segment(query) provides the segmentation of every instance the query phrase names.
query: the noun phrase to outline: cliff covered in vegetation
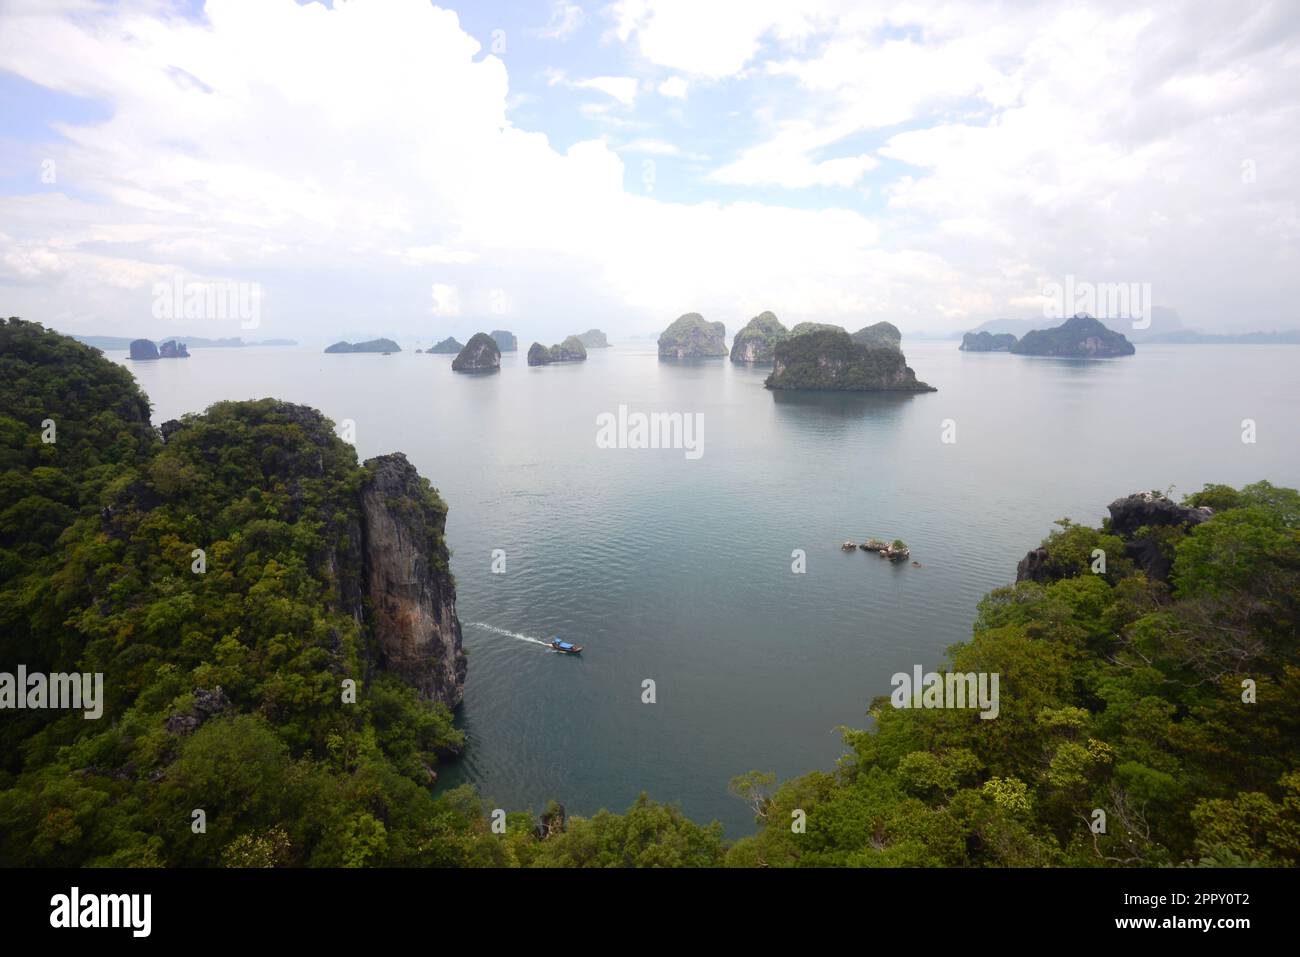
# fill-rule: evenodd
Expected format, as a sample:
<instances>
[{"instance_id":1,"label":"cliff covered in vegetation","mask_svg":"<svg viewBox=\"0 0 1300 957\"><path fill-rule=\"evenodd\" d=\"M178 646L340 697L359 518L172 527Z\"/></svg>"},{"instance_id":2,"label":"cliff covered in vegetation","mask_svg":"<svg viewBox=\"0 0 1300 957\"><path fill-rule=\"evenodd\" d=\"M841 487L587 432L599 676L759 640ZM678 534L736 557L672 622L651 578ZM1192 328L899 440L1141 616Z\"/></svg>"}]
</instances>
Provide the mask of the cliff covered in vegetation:
<instances>
[{"instance_id":1,"label":"cliff covered in vegetation","mask_svg":"<svg viewBox=\"0 0 1300 957\"><path fill-rule=\"evenodd\" d=\"M734 337L730 355L731 362L768 363L773 362L775 346L789 336L789 332L786 328L772 312L766 311L751 319Z\"/></svg>"},{"instance_id":2,"label":"cliff covered in vegetation","mask_svg":"<svg viewBox=\"0 0 1300 957\"><path fill-rule=\"evenodd\" d=\"M277 863L392 863L413 852L426 816L410 803L425 800L438 758L463 744L449 711L462 700L465 664L443 529L447 509L435 492L400 455L358 464L353 450L315 410L273 400L217 403L204 413L150 428L147 402L127 373L90 348L13 319L0 328L0 513L0 671L103 673L103 717L87 721L81 711L9 710L0 724L0 863L113 864L217 864L272 858ZM206 813L205 840L191 832L191 809ZM55 422L54 442L43 442L43 419Z\"/></svg>"},{"instance_id":3,"label":"cliff covered in vegetation","mask_svg":"<svg viewBox=\"0 0 1300 957\"><path fill-rule=\"evenodd\" d=\"M572 335L567 337L563 342L547 347L538 342L534 342L527 353L527 364L532 366L556 363L585 361L587 357L586 347L578 336Z\"/></svg>"},{"instance_id":4,"label":"cliff covered in vegetation","mask_svg":"<svg viewBox=\"0 0 1300 957\"><path fill-rule=\"evenodd\" d=\"M725 325L721 322L707 322L699 313L688 313L681 316L665 329L658 339L658 353L661 358L695 358L728 356L728 351L725 345Z\"/></svg>"}]
</instances>

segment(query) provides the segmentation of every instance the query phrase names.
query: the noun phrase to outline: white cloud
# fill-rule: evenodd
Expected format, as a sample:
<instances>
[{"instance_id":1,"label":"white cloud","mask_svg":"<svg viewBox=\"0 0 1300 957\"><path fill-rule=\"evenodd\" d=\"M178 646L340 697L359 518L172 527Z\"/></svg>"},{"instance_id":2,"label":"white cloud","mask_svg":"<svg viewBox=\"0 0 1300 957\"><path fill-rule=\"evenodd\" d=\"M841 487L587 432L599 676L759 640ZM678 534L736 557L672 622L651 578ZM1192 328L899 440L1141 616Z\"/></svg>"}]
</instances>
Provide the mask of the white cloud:
<instances>
[{"instance_id":1,"label":"white cloud","mask_svg":"<svg viewBox=\"0 0 1300 957\"><path fill-rule=\"evenodd\" d=\"M679 76L672 76L661 82L657 87L657 91L661 96L678 99L686 98L689 86L687 80Z\"/></svg>"},{"instance_id":2,"label":"white cloud","mask_svg":"<svg viewBox=\"0 0 1300 957\"><path fill-rule=\"evenodd\" d=\"M538 31L538 35L544 38L563 40L574 34L580 27L585 19L581 7L566 0L551 0L549 20L546 26Z\"/></svg>"},{"instance_id":3,"label":"white cloud","mask_svg":"<svg viewBox=\"0 0 1300 957\"><path fill-rule=\"evenodd\" d=\"M441 317L459 316L461 311L459 291L456 286L450 284L434 282L431 287L432 299L432 314Z\"/></svg>"},{"instance_id":4,"label":"white cloud","mask_svg":"<svg viewBox=\"0 0 1300 957\"><path fill-rule=\"evenodd\" d=\"M563 86L579 89L592 89L606 94L625 106L631 106L635 101L638 91L639 83L635 77L601 76L585 78L572 78L562 69L551 67L542 72L549 86Z\"/></svg>"},{"instance_id":5,"label":"white cloud","mask_svg":"<svg viewBox=\"0 0 1300 957\"><path fill-rule=\"evenodd\" d=\"M594 89L609 95L625 106L630 106L635 102L638 90L638 82L635 78L629 77L599 76L590 78L575 80L570 84L576 88Z\"/></svg>"},{"instance_id":6,"label":"white cloud","mask_svg":"<svg viewBox=\"0 0 1300 957\"><path fill-rule=\"evenodd\" d=\"M56 160L60 182L24 196L0 195L0 290L13 314L148 333L150 283L178 273L261 282L274 306L260 334L304 337L358 315L396 316L390 331L428 332L430 312L482 314L505 281L515 331L540 338L617 316L608 331L640 329L695 308L734 327L765 307L787 320L892 318L919 327L974 322L1034 296L1045 277L1152 281L1158 302L1178 307L1188 325L1294 325L1297 281L1297 26L1284 7L1160 12L1067 4L980 10L919 1L867 9L831 0L707 4L618 3L616 29L636 54L626 73L721 79L717 118L731 156L693 191L721 181L744 202L668 202L666 182L647 195L639 178L641 157L716 152L719 139L691 140L691 129L646 130L619 150L598 139L553 141L510 121L507 65L462 30L455 14L419 0L327 6L282 0L207 0L204 20L157 16L151 3L98 7L10 0L0 13L0 63L26 80L103 105L94 122L64 123L48 142L7 141L7 165ZM753 200L767 185L848 187L827 208L790 208ZM605 119L633 123L636 77L609 75ZM1242 182L1244 159L1256 161L1257 180ZM871 191L872 213L850 208Z\"/></svg>"},{"instance_id":7,"label":"white cloud","mask_svg":"<svg viewBox=\"0 0 1300 957\"><path fill-rule=\"evenodd\" d=\"M818 160L810 158L825 146L841 138L842 134L834 130L819 129L807 121L793 121L784 125L780 132L770 140L745 150L739 159L714 171L710 177L718 182L752 186L775 185L791 188L818 186L850 187L878 165L878 160L865 154Z\"/></svg>"},{"instance_id":8,"label":"white cloud","mask_svg":"<svg viewBox=\"0 0 1300 957\"><path fill-rule=\"evenodd\" d=\"M717 169L710 177L719 182L750 186L774 185L796 189L817 186L850 187L879 163L868 155L835 158L816 162L797 152L788 152L761 146L747 151L741 159Z\"/></svg>"},{"instance_id":9,"label":"white cloud","mask_svg":"<svg viewBox=\"0 0 1300 957\"><path fill-rule=\"evenodd\" d=\"M737 186L855 185L874 155L892 161L856 190L887 198L881 227L891 246L936 254L963 279L939 295L938 315L1003 310L1034 295L1034 286L1069 273L1103 281L1150 281L1158 301L1179 307L1190 325L1296 326L1300 270L1280 268L1282 260L1300 261L1296 214L1300 143L1293 134L1300 112L1294 91L1300 81L1300 18L1286 5L1259 3L1243 11L1110 2L970 5L924 0L866 5L845 0L811 0L796 13L761 2L747 4L716 48L704 44L725 5L702 10L677 0L628 0L617 5L619 38L654 65L715 77L764 75L767 95L749 104L762 136L709 176ZM1240 171L1266 154L1278 178L1248 180Z\"/></svg>"},{"instance_id":10,"label":"white cloud","mask_svg":"<svg viewBox=\"0 0 1300 957\"><path fill-rule=\"evenodd\" d=\"M405 260L412 263L426 263L437 264L466 263L474 261L477 257L475 253L464 250L457 250L441 244L407 248L402 255Z\"/></svg>"},{"instance_id":11,"label":"white cloud","mask_svg":"<svg viewBox=\"0 0 1300 957\"><path fill-rule=\"evenodd\" d=\"M0 33L0 53L9 67L33 81L107 103L104 121L66 129L68 143L42 145L55 150L63 180L94 200L73 202L58 194L0 198L0 214L15 242L46 246L64 236L67 274L36 288L17 306L36 319L74 309L143 334L149 288L110 296L103 281L110 260L118 277L201 272L190 259L218 247L229 257L222 278L260 281L278 308L262 322L264 335L311 336L324 324L354 322L355 315L454 315L491 308L500 275L512 277L507 308L537 325L619 314L629 329L698 307L732 323L749 316L734 312L738 298L790 303L786 310L834 308L864 246L879 239L870 221L854 212L775 209L756 204L670 203L625 188L625 164L607 144L591 139L558 152L543 135L518 129L507 119L505 66L460 30L453 15L416 0L325 8L278 0L209 0L207 22L149 21L128 32L121 9L107 8L73 20L35 8L11 9ZM183 86L158 80L178 58L199 82ZM92 252L88 237L103 224L117 224L118 233ZM149 246L162 235L176 254L163 260ZM74 71L60 52L71 50L84 62Z\"/></svg>"},{"instance_id":12,"label":"white cloud","mask_svg":"<svg viewBox=\"0 0 1300 957\"><path fill-rule=\"evenodd\" d=\"M681 150L674 144L655 139L643 138L626 143L618 148L620 152L626 152L670 156L676 156L681 154Z\"/></svg>"},{"instance_id":13,"label":"white cloud","mask_svg":"<svg viewBox=\"0 0 1300 957\"><path fill-rule=\"evenodd\" d=\"M622 43L635 42L639 53L653 63L704 77L720 78L737 74L759 50L762 39L769 35L786 41L809 36L819 16L823 0L794 4L786 0L712 0L704 4L696 0L619 0L610 8L616 24L613 33Z\"/></svg>"}]
</instances>

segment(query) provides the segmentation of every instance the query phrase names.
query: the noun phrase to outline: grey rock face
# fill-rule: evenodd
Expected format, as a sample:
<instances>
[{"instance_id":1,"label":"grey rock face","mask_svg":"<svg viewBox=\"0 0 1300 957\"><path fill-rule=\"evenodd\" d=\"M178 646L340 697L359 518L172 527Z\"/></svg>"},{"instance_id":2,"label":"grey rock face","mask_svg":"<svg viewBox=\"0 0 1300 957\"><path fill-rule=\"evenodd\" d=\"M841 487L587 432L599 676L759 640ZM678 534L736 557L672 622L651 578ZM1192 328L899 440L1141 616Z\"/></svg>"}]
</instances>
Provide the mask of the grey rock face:
<instances>
[{"instance_id":1,"label":"grey rock face","mask_svg":"<svg viewBox=\"0 0 1300 957\"><path fill-rule=\"evenodd\" d=\"M494 339L485 333L476 333L469 341L452 362L452 370L460 372L486 372L495 371L500 368L501 351Z\"/></svg>"},{"instance_id":2,"label":"grey rock face","mask_svg":"<svg viewBox=\"0 0 1300 957\"><path fill-rule=\"evenodd\" d=\"M129 352L130 358L134 360L154 360L159 358L159 353L157 347L153 341L146 339L137 339L130 342Z\"/></svg>"},{"instance_id":3,"label":"grey rock face","mask_svg":"<svg viewBox=\"0 0 1300 957\"><path fill-rule=\"evenodd\" d=\"M196 689L193 695L194 701L192 706L188 711L171 714L165 722L165 727L168 732L182 736L192 733L208 719L227 710L232 705L220 685L212 689Z\"/></svg>"},{"instance_id":4,"label":"grey rock face","mask_svg":"<svg viewBox=\"0 0 1300 957\"><path fill-rule=\"evenodd\" d=\"M1192 507L1178 504L1160 492L1141 492L1118 499L1108 506L1111 518L1111 527L1114 532L1123 536L1131 535L1143 526L1177 525L1190 526L1201 523L1213 515L1213 510L1207 507Z\"/></svg>"},{"instance_id":5,"label":"grey rock face","mask_svg":"<svg viewBox=\"0 0 1300 957\"><path fill-rule=\"evenodd\" d=\"M400 452L366 461L367 478L360 490L363 581L381 666L411 684L423 696L454 709L462 702L466 668L460 621L457 616L455 587L449 569L449 555L443 538L447 510L430 486Z\"/></svg>"},{"instance_id":6,"label":"grey rock face","mask_svg":"<svg viewBox=\"0 0 1300 957\"><path fill-rule=\"evenodd\" d=\"M1016 582L1031 581L1042 583L1050 581L1052 576L1048 568L1048 552L1042 548L1036 548L1029 551L1017 566Z\"/></svg>"}]
</instances>

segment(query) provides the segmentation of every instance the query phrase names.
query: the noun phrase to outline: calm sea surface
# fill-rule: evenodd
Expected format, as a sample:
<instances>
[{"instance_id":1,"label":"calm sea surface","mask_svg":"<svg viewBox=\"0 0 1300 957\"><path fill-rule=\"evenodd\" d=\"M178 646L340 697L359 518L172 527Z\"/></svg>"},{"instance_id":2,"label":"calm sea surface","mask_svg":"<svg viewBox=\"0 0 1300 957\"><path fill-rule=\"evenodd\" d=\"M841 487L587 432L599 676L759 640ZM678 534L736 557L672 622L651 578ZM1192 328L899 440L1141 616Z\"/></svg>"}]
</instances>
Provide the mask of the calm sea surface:
<instances>
[{"instance_id":1,"label":"calm sea surface","mask_svg":"<svg viewBox=\"0 0 1300 957\"><path fill-rule=\"evenodd\" d=\"M472 780L496 807L541 809L552 796L574 813L624 809L643 790L703 821L717 818L734 837L754 829L746 806L726 793L728 778L755 768L787 776L830 767L843 751L835 726L861 726L871 697L888 692L891 673L939 663L947 647L968 637L977 599L1014 578L1016 561L1063 516L1096 523L1114 497L1142 489L1196 490L1205 482L1300 484L1300 346L1149 346L1132 358L1086 362L958 352L956 342L904 342L909 363L938 393L900 397L772 394L761 387L766 372L716 360L660 362L652 342L621 342L579 364L528 368L523 351L505 355L499 374L454 375L448 355L335 355L290 348L196 349L189 360L131 363L118 353L153 401L156 424L221 400L273 396L319 408L336 421L354 420L360 457L402 450L449 502L448 536L470 664L462 720L470 742L464 760L443 770L440 786ZM690 461L681 450L598 449L595 418L623 404L631 411L703 413L703 457ZM907 540L920 569L840 549L844 538ZM556 634L587 647L581 658L558 655L537 643ZM1242 419L1256 421L1257 443L1241 442ZM493 549L505 550L506 574L491 574ZM807 574L791 573L795 549L806 551ZM945 419L956 421L956 444L940 442ZM642 703L644 680L655 681L656 704Z\"/></svg>"}]
</instances>

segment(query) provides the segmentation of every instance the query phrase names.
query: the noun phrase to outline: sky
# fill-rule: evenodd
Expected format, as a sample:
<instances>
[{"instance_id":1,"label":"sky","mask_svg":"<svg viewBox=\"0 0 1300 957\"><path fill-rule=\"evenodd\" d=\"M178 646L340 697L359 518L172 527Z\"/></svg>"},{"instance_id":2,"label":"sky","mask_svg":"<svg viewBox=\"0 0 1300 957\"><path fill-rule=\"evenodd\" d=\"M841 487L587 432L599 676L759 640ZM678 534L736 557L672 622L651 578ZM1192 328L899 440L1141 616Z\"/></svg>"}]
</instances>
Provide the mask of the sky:
<instances>
[{"instance_id":1,"label":"sky","mask_svg":"<svg viewBox=\"0 0 1300 957\"><path fill-rule=\"evenodd\" d=\"M205 2L0 0L0 309L72 334L286 337L311 342L385 335L416 343L498 328L547 342L596 326L614 338L654 334L690 310L735 330L761 311L853 328L887 319L909 334L956 333L993 318L1044 316L1048 290L1066 284L1142 283L1155 307L1175 311L1185 326L1216 332L1300 328L1300 3L1276 2L867 3L862 0L549 0L433 4L426 0L209 0ZM252 313L208 304L189 316L160 302L176 286L255 294Z\"/></svg>"}]
</instances>

